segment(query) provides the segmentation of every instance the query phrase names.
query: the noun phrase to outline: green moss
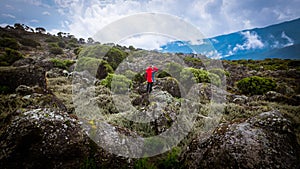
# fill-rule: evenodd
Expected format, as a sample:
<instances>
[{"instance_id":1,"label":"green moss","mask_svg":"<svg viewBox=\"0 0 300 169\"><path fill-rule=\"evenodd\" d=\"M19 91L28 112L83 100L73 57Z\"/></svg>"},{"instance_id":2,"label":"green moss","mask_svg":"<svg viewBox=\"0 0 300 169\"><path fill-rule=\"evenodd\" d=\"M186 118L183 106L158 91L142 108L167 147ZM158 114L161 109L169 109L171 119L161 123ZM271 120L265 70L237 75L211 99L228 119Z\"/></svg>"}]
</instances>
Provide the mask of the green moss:
<instances>
[{"instance_id":1,"label":"green moss","mask_svg":"<svg viewBox=\"0 0 300 169\"><path fill-rule=\"evenodd\" d=\"M241 92L241 93L249 95L256 95L263 94L269 91L277 89L276 88L276 82L273 80L272 79L255 76L251 76L243 79L237 82L237 86Z\"/></svg>"}]
</instances>

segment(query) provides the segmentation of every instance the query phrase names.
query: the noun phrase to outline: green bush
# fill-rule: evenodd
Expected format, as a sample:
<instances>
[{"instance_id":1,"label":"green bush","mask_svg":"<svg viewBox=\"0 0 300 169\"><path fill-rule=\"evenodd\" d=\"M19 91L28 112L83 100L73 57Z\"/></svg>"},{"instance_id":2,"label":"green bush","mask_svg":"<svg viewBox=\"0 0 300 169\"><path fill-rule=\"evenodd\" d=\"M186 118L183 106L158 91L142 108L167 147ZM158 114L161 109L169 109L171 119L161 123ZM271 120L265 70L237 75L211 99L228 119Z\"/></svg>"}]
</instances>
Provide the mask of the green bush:
<instances>
[{"instance_id":1,"label":"green bush","mask_svg":"<svg viewBox=\"0 0 300 169\"><path fill-rule=\"evenodd\" d=\"M105 61L101 59L92 58L88 57L82 57L77 61L76 70L77 71L82 71L86 70L91 73L91 75L98 77L102 77L100 79L103 77L104 78L109 73L113 73L113 70L109 64ZM101 72L98 72L99 67L103 68L105 70L101 70ZM103 73L103 75L98 75L99 73Z\"/></svg>"},{"instance_id":2,"label":"green bush","mask_svg":"<svg viewBox=\"0 0 300 169\"><path fill-rule=\"evenodd\" d=\"M94 159L90 158L87 157L82 164L81 163L80 169L97 169L96 163Z\"/></svg>"},{"instance_id":3,"label":"green bush","mask_svg":"<svg viewBox=\"0 0 300 169\"><path fill-rule=\"evenodd\" d=\"M66 46L66 44L62 41L60 41L57 43L60 48L65 48Z\"/></svg>"},{"instance_id":4,"label":"green bush","mask_svg":"<svg viewBox=\"0 0 300 169\"><path fill-rule=\"evenodd\" d=\"M58 42L62 40L58 37L54 36L51 36L49 37L46 39L45 38L45 42L49 42L47 43L52 42Z\"/></svg>"},{"instance_id":5,"label":"green bush","mask_svg":"<svg viewBox=\"0 0 300 169\"><path fill-rule=\"evenodd\" d=\"M130 70L126 70L124 74L128 79L134 79L134 78L136 74L134 71Z\"/></svg>"},{"instance_id":6,"label":"green bush","mask_svg":"<svg viewBox=\"0 0 300 169\"><path fill-rule=\"evenodd\" d=\"M134 76L133 81L138 83L142 83L146 81L146 79L144 75L145 74L140 73L136 73L138 74L134 74L136 75Z\"/></svg>"},{"instance_id":7,"label":"green bush","mask_svg":"<svg viewBox=\"0 0 300 169\"><path fill-rule=\"evenodd\" d=\"M13 49L7 48L5 48L5 52L4 54L0 56L0 60L1 66L7 66L12 64L16 61L20 59L24 58L22 54L19 52Z\"/></svg>"},{"instance_id":8,"label":"green bush","mask_svg":"<svg viewBox=\"0 0 300 169\"><path fill-rule=\"evenodd\" d=\"M210 69L209 72L212 73L213 73L217 75L221 78L223 78L225 76L229 77L230 75L231 74L227 71L223 69L219 68L212 68L214 69Z\"/></svg>"},{"instance_id":9,"label":"green bush","mask_svg":"<svg viewBox=\"0 0 300 169\"><path fill-rule=\"evenodd\" d=\"M60 55L58 54L63 54L64 53L62 48L58 47L50 47L49 51L51 54Z\"/></svg>"},{"instance_id":10,"label":"green bush","mask_svg":"<svg viewBox=\"0 0 300 169\"><path fill-rule=\"evenodd\" d=\"M173 169L180 168L180 163L178 159L180 155L181 151L182 150L178 147L173 147L171 151L169 152L168 153L166 157L159 161L158 166L158 168L169 169Z\"/></svg>"},{"instance_id":11,"label":"green bush","mask_svg":"<svg viewBox=\"0 0 300 169\"><path fill-rule=\"evenodd\" d=\"M188 57L184 57L183 61L184 59L185 62L186 63L189 65L191 64L193 66L203 66L203 64L201 60L202 59L197 58L194 58L190 56L186 56Z\"/></svg>"},{"instance_id":12,"label":"green bush","mask_svg":"<svg viewBox=\"0 0 300 169\"><path fill-rule=\"evenodd\" d=\"M277 86L275 81L271 79L255 76L250 76L252 77L248 77L244 78L237 82L237 86L241 92L241 93L249 95L256 95L263 94L269 91L274 90L276 89L276 85Z\"/></svg>"},{"instance_id":13,"label":"green bush","mask_svg":"<svg viewBox=\"0 0 300 169\"><path fill-rule=\"evenodd\" d=\"M2 47L14 49L16 50L20 48L20 46L17 40L13 38L9 38L5 37L6 38L0 38L0 47Z\"/></svg>"},{"instance_id":14,"label":"green bush","mask_svg":"<svg viewBox=\"0 0 300 169\"><path fill-rule=\"evenodd\" d=\"M213 73L211 73L207 71L199 69L193 68L185 68L180 72L181 81L187 83L211 83L217 86L218 86L221 84L221 80L219 76Z\"/></svg>"},{"instance_id":15,"label":"green bush","mask_svg":"<svg viewBox=\"0 0 300 169\"><path fill-rule=\"evenodd\" d=\"M82 47L78 47L73 50L76 56L78 56L81 51L82 51Z\"/></svg>"},{"instance_id":16,"label":"green bush","mask_svg":"<svg viewBox=\"0 0 300 169\"><path fill-rule=\"evenodd\" d=\"M68 69L71 65L75 63L75 61L71 60L65 60L55 59L51 59L51 61L54 65L54 67L57 67L63 69Z\"/></svg>"},{"instance_id":17,"label":"green bush","mask_svg":"<svg viewBox=\"0 0 300 169\"><path fill-rule=\"evenodd\" d=\"M42 45L38 42L34 40L25 38L26 39L21 39L20 42L22 45L31 47L35 48L39 46L40 46Z\"/></svg>"},{"instance_id":18,"label":"green bush","mask_svg":"<svg viewBox=\"0 0 300 169\"><path fill-rule=\"evenodd\" d=\"M106 53L105 58L114 70L115 70L122 61L127 57L127 53L126 53L123 51L115 47L112 48Z\"/></svg>"},{"instance_id":19,"label":"green bush","mask_svg":"<svg viewBox=\"0 0 300 169\"><path fill-rule=\"evenodd\" d=\"M167 64L166 67L166 71L173 77L177 79L179 79L180 73L184 67L178 63L174 62L171 62Z\"/></svg>"},{"instance_id":20,"label":"green bush","mask_svg":"<svg viewBox=\"0 0 300 169\"><path fill-rule=\"evenodd\" d=\"M134 169L157 169L157 167L155 165L148 161L148 158L142 158L138 160L137 160L134 165Z\"/></svg>"},{"instance_id":21,"label":"green bush","mask_svg":"<svg viewBox=\"0 0 300 169\"><path fill-rule=\"evenodd\" d=\"M124 75L112 74L110 72L106 78L102 80L100 84L111 89L115 94L125 94L128 90L128 89L132 88L132 81L125 76Z\"/></svg>"},{"instance_id":22,"label":"green bush","mask_svg":"<svg viewBox=\"0 0 300 169\"><path fill-rule=\"evenodd\" d=\"M172 76L167 72L163 70L164 71L161 71L159 72L157 77L159 78L170 77Z\"/></svg>"},{"instance_id":23,"label":"green bush","mask_svg":"<svg viewBox=\"0 0 300 169\"><path fill-rule=\"evenodd\" d=\"M110 46L100 45L91 45L93 46L88 46L82 49L79 54L78 57L78 58L85 57L95 58L99 59L103 59L107 52L109 51L111 47Z\"/></svg>"},{"instance_id":24,"label":"green bush","mask_svg":"<svg viewBox=\"0 0 300 169\"><path fill-rule=\"evenodd\" d=\"M6 93L10 90L8 86L4 86L0 85L0 94L5 94Z\"/></svg>"}]
</instances>

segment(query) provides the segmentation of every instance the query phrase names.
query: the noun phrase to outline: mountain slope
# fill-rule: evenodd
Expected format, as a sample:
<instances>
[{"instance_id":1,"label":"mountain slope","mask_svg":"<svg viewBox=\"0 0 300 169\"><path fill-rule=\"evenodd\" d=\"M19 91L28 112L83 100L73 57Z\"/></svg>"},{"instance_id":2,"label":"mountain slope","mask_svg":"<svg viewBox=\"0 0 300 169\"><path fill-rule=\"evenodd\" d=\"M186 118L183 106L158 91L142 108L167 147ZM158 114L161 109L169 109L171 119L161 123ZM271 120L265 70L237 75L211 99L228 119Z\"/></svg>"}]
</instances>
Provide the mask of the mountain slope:
<instances>
[{"instance_id":1,"label":"mountain slope","mask_svg":"<svg viewBox=\"0 0 300 169\"><path fill-rule=\"evenodd\" d=\"M268 26L268 27L245 30L225 35L223 35L211 38L205 39L203 44L195 45L191 45L187 42L178 42L178 41L169 43L161 47L163 52L171 52L192 53L192 51L199 53L206 54L208 57L221 58L228 60L245 59L254 59L258 60L266 58L274 58L295 59L300 57L298 49L300 42L300 30L298 29L300 26L300 18L295 20L289 21L274 25Z\"/></svg>"}]
</instances>

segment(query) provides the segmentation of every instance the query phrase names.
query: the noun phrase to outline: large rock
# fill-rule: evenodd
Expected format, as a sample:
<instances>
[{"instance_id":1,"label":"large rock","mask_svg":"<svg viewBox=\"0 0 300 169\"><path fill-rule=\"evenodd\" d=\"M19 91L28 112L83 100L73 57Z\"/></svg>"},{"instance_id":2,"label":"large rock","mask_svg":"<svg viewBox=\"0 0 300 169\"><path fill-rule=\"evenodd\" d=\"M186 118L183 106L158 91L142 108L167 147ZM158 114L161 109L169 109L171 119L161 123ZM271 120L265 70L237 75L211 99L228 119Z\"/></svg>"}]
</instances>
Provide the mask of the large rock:
<instances>
[{"instance_id":1,"label":"large rock","mask_svg":"<svg viewBox=\"0 0 300 169\"><path fill-rule=\"evenodd\" d=\"M181 96L181 92L184 92L180 90L179 83L175 78L169 77L164 77L166 78L162 78L160 79L158 78L156 82L154 84L153 88L156 89L154 88L159 88L164 91L166 91L172 95L174 97L180 98Z\"/></svg>"},{"instance_id":2,"label":"large rock","mask_svg":"<svg viewBox=\"0 0 300 169\"><path fill-rule=\"evenodd\" d=\"M20 67L0 67L0 80L1 78L0 84L1 88L3 88L6 90L1 92L10 93L14 92L17 87L21 85L32 86L36 86L36 85L46 90L47 85L46 84L46 78L45 74L46 72L43 68L35 66L24 66Z\"/></svg>"},{"instance_id":3,"label":"large rock","mask_svg":"<svg viewBox=\"0 0 300 169\"><path fill-rule=\"evenodd\" d=\"M300 167L299 145L293 132L291 122L282 116L280 112L272 111L260 114L243 122L238 123L226 124L220 125L213 133L210 137L206 138L199 137L193 140L187 151L182 156L184 164L187 168L265 168L295 169Z\"/></svg>"},{"instance_id":4,"label":"large rock","mask_svg":"<svg viewBox=\"0 0 300 169\"><path fill-rule=\"evenodd\" d=\"M16 113L12 116L7 118L7 125L1 128L0 137L0 163L1 169L22 168L32 169L39 168L51 169L56 168L86 168L90 167L97 168L116 168L129 166L127 160L107 152L103 149L97 146L86 134L79 123L75 119L70 117L67 113L43 108L41 109L34 109L23 112Z\"/></svg>"}]
</instances>

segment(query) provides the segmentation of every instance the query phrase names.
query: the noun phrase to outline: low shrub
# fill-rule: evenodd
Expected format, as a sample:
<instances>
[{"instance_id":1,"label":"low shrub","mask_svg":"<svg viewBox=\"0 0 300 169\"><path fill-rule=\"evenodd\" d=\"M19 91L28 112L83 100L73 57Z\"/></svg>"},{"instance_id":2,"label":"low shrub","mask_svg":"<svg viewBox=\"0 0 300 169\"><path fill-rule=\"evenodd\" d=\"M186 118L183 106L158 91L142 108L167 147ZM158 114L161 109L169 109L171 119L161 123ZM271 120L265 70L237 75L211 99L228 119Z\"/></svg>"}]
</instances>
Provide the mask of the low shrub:
<instances>
[{"instance_id":1,"label":"low shrub","mask_svg":"<svg viewBox=\"0 0 300 169\"><path fill-rule=\"evenodd\" d=\"M62 41L60 41L57 43L60 48L65 48L66 46L66 44Z\"/></svg>"},{"instance_id":2,"label":"low shrub","mask_svg":"<svg viewBox=\"0 0 300 169\"><path fill-rule=\"evenodd\" d=\"M49 60L53 63L54 67L57 67L63 69L67 69L76 62L72 60L66 60L54 59Z\"/></svg>"},{"instance_id":3,"label":"low shrub","mask_svg":"<svg viewBox=\"0 0 300 169\"><path fill-rule=\"evenodd\" d=\"M106 78L102 80L100 84L111 89L115 94L125 94L128 90L128 89L132 88L132 81L125 76L124 75L114 74L109 73L107 77Z\"/></svg>"},{"instance_id":4,"label":"low shrub","mask_svg":"<svg viewBox=\"0 0 300 169\"><path fill-rule=\"evenodd\" d=\"M167 72L168 71L163 70L159 72L157 77L159 78L170 77L172 76Z\"/></svg>"},{"instance_id":5,"label":"low shrub","mask_svg":"<svg viewBox=\"0 0 300 169\"><path fill-rule=\"evenodd\" d=\"M5 94L6 93L10 90L8 86L4 86L0 85L0 94Z\"/></svg>"},{"instance_id":6,"label":"low shrub","mask_svg":"<svg viewBox=\"0 0 300 169\"><path fill-rule=\"evenodd\" d=\"M180 74L180 73L183 69L184 67L178 63L174 62L171 62L167 64L166 67L166 72L167 72L173 77L179 80Z\"/></svg>"},{"instance_id":7,"label":"low shrub","mask_svg":"<svg viewBox=\"0 0 300 169\"><path fill-rule=\"evenodd\" d=\"M135 75L133 79L133 81L138 83L142 83L146 81L145 75L142 73L139 73L135 74Z\"/></svg>"},{"instance_id":8,"label":"low shrub","mask_svg":"<svg viewBox=\"0 0 300 169\"><path fill-rule=\"evenodd\" d=\"M277 85L276 86L276 82L273 80L272 79L255 76L250 76L252 77L248 77L244 78L237 82L237 86L241 92L241 93L249 95L258 95L263 94L269 91L275 90Z\"/></svg>"},{"instance_id":9,"label":"low shrub","mask_svg":"<svg viewBox=\"0 0 300 169\"><path fill-rule=\"evenodd\" d=\"M210 73L213 73L217 75L221 78L225 77L223 76L229 77L230 75L231 74L227 71L223 69L219 68L215 68L208 70Z\"/></svg>"},{"instance_id":10,"label":"low shrub","mask_svg":"<svg viewBox=\"0 0 300 169\"><path fill-rule=\"evenodd\" d=\"M4 54L0 56L0 62L1 66L7 66L12 64L16 61L20 59L24 58L22 54L19 52L13 49L7 48L5 48L5 52Z\"/></svg>"},{"instance_id":11,"label":"low shrub","mask_svg":"<svg viewBox=\"0 0 300 169\"><path fill-rule=\"evenodd\" d=\"M178 147L173 147L171 151L168 152L166 157L159 161L158 166L158 168L171 169L181 168L180 167L180 163L178 158L179 158L181 151L182 150Z\"/></svg>"},{"instance_id":12,"label":"low shrub","mask_svg":"<svg viewBox=\"0 0 300 169\"><path fill-rule=\"evenodd\" d=\"M60 55L58 54L63 54L64 53L62 48L58 47L50 47L49 51L51 54Z\"/></svg>"},{"instance_id":13,"label":"low shrub","mask_svg":"<svg viewBox=\"0 0 300 169\"><path fill-rule=\"evenodd\" d=\"M150 162L149 162L148 158L142 158L138 160L137 160L134 165L134 169L157 169L157 167L155 165Z\"/></svg>"},{"instance_id":14,"label":"low shrub","mask_svg":"<svg viewBox=\"0 0 300 169\"><path fill-rule=\"evenodd\" d=\"M0 38L0 47L8 48L17 50L18 48L19 50L20 46L17 40L13 38L10 38L6 37L4 38Z\"/></svg>"},{"instance_id":15,"label":"low shrub","mask_svg":"<svg viewBox=\"0 0 300 169\"><path fill-rule=\"evenodd\" d=\"M39 46L40 46L42 45L38 42L34 40L30 39L26 39L28 38L24 39L21 39L20 42L22 45L31 47L35 48Z\"/></svg>"},{"instance_id":16,"label":"low shrub","mask_svg":"<svg viewBox=\"0 0 300 169\"><path fill-rule=\"evenodd\" d=\"M77 71L82 71L87 70L91 75L95 76L99 79L104 79L108 74L109 73L113 73L113 68L112 70L111 66L107 63L108 62L101 59L99 59L88 57L82 57L77 61L76 70Z\"/></svg>"},{"instance_id":17,"label":"low shrub","mask_svg":"<svg viewBox=\"0 0 300 169\"><path fill-rule=\"evenodd\" d=\"M221 80L219 76L213 73L207 72L209 71L193 68L185 68L180 72L181 81L185 83L211 83L217 86L218 86L221 84Z\"/></svg>"},{"instance_id":18,"label":"low shrub","mask_svg":"<svg viewBox=\"0 0 300 169\"><path fill-rule=\"evenodd\" d=\"M58 37L54 36L51 36L49 37L46 39L45 38L45 42L49 42L47 43L52 42L58 42L62 40Z\"/></svg>"},{"instance_id":19,"label":"low shrub","mask_svg":"<svg viewBox=\"0 0 300 169\"><path fill-rule=\"evenodd\" d=\"M121 62L127 57L127 53L126 53L123 51L115 47L113 47L106 53L105 58L105 60L109 63L114 70L116 70L116 69Z\"/></svg>"},{"instance_id":20,"label":"low shrub","mask_svg":"<svg viewBox=\"0 0 300 169\"><path fill-rule=\"evenodd\" d=\"M78 47L73 50L76 56L78 56L81 51L82 51L82 47Z\"/></svg>"}]
</instances>

